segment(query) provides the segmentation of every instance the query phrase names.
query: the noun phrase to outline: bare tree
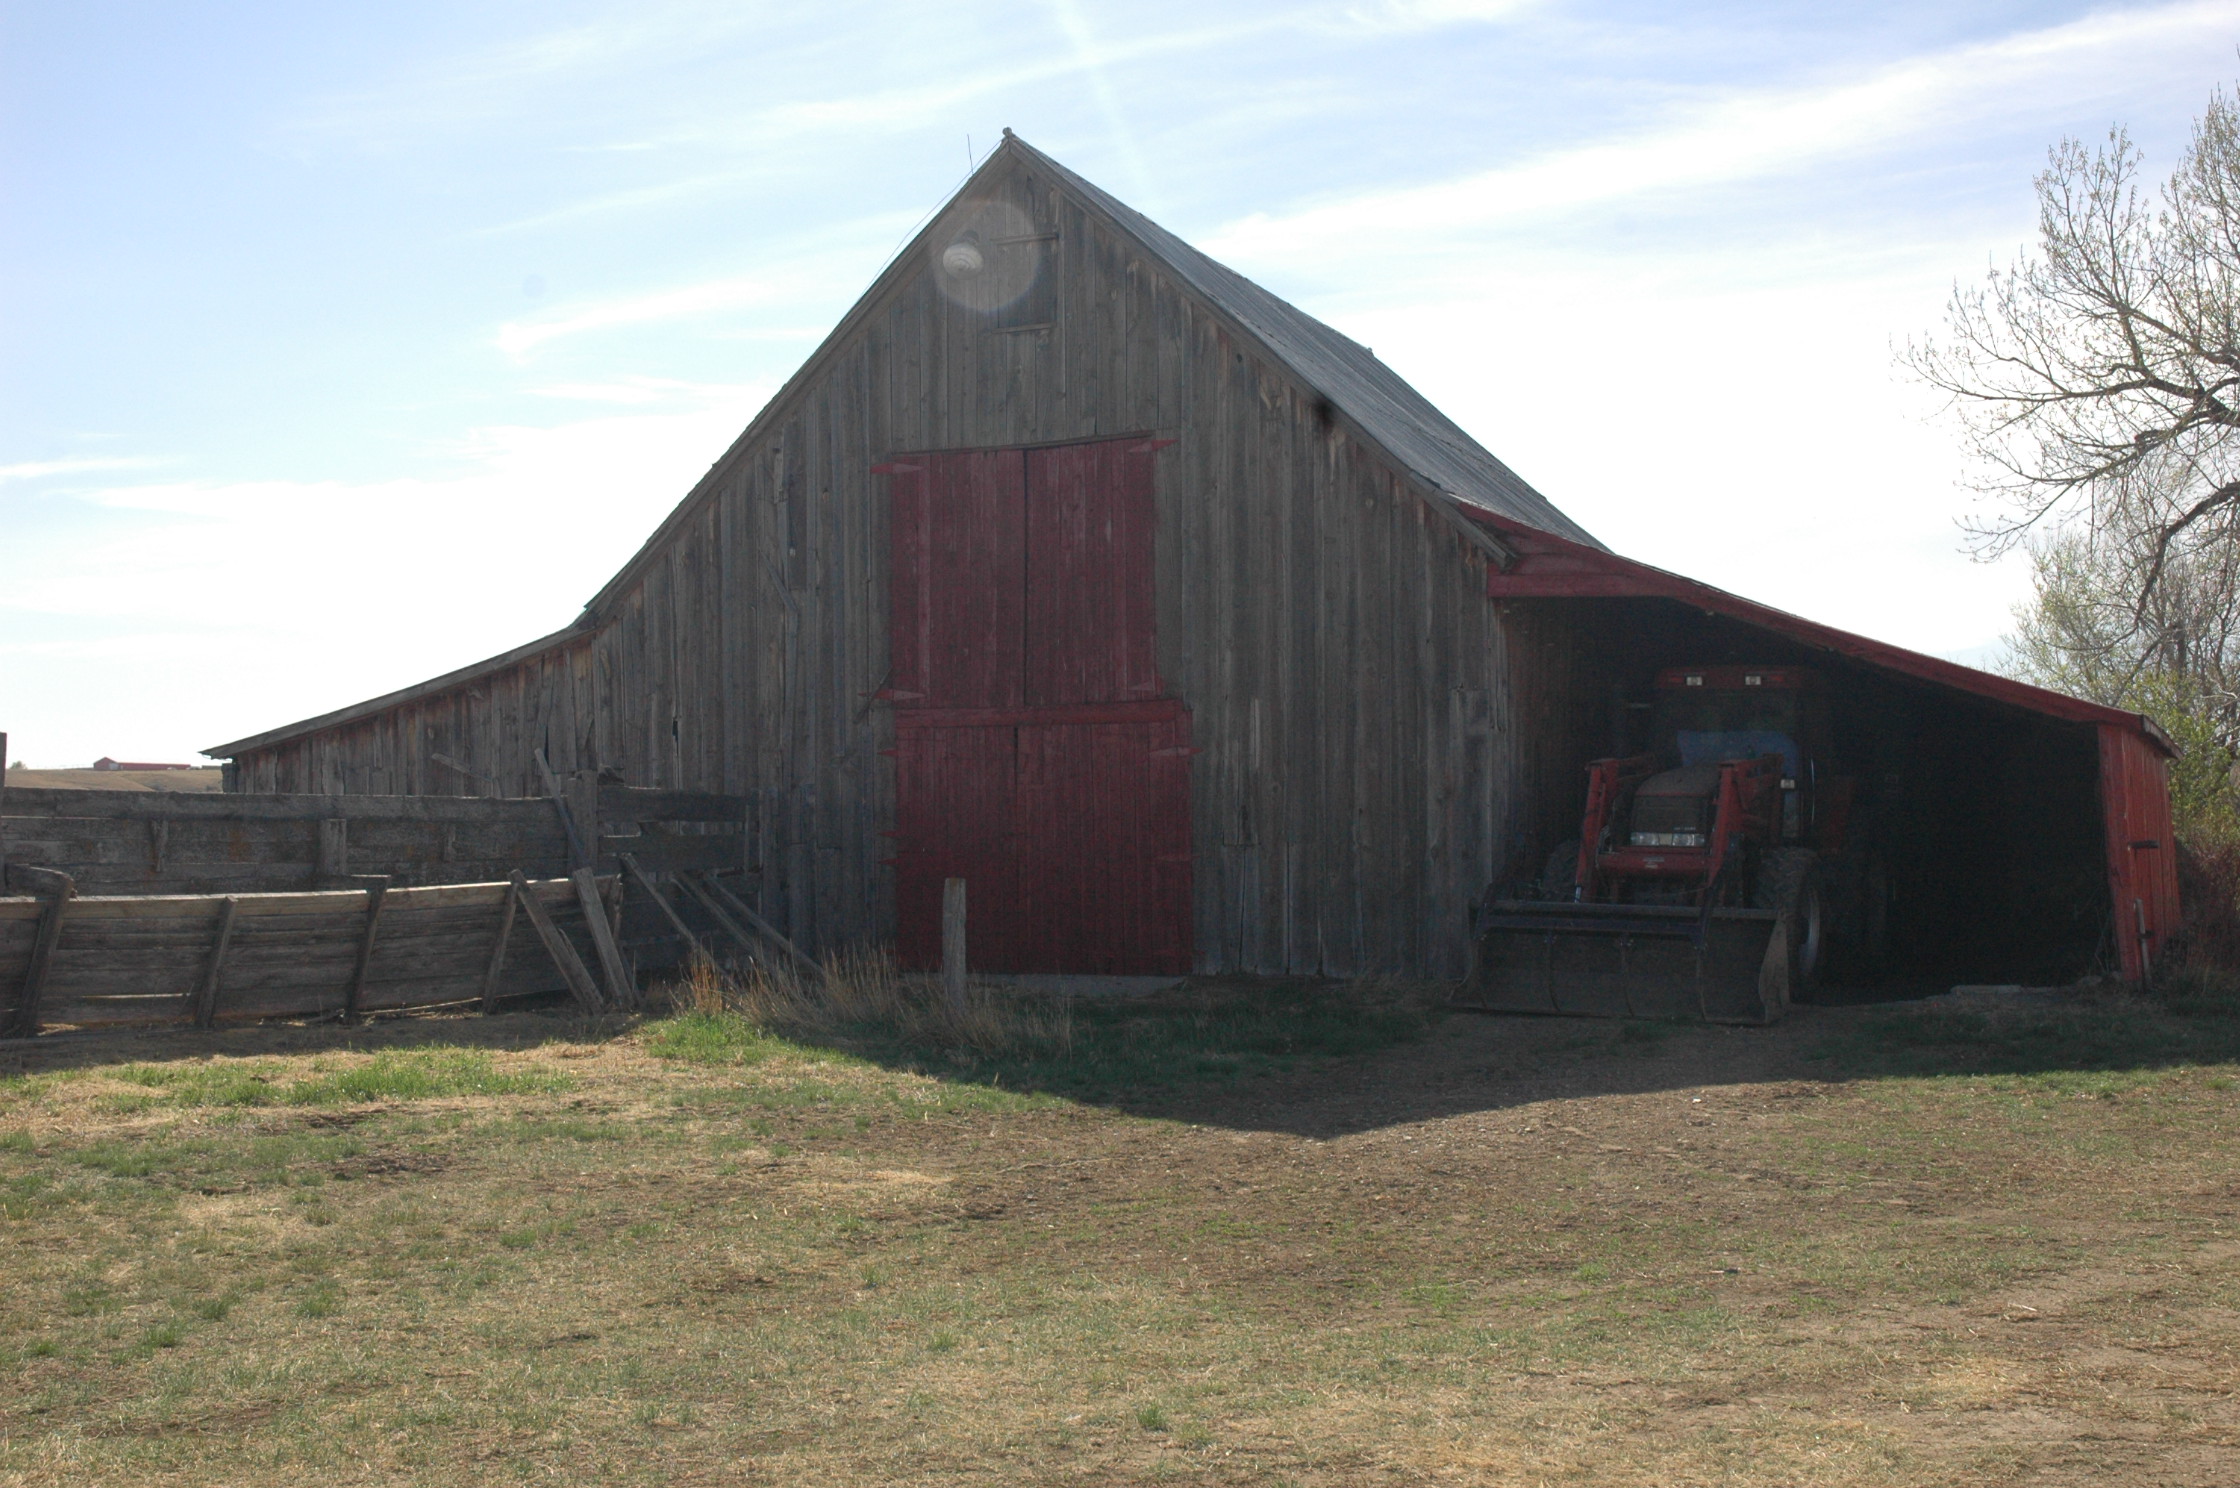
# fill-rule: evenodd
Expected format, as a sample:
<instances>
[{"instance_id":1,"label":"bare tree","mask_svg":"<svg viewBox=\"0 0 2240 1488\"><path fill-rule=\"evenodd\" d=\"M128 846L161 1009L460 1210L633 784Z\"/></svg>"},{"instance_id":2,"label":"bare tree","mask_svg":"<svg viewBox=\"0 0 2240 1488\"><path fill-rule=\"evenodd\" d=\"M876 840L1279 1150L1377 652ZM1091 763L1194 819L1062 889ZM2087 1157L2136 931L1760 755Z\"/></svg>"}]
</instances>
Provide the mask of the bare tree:
<instances>
[{"instance_id":1,"label":"bare tree","mask_svg":"<svg viewBox=\"0 0 2240 1488\"><path fill-rule=\"evenodd\" d=\"M2071 139L2057 146L2036 184L2040 210L2039 250L1953 294L1944 337L1910 345L1905 358L1919 375L1949 396L1999 510L1970 526L1972 541L1987 556L2007 551L2036 532L2082 529L2095 549L2119 552L2134 627L2152 627L2155 595L2179 566L2231 573L2222 557L2240 538L2240 104L2219 89L2196 124L2185 158L2157 192L2142 187L2142 156L2119 127L2098 150Z\"/></svg>"}]
</instances>

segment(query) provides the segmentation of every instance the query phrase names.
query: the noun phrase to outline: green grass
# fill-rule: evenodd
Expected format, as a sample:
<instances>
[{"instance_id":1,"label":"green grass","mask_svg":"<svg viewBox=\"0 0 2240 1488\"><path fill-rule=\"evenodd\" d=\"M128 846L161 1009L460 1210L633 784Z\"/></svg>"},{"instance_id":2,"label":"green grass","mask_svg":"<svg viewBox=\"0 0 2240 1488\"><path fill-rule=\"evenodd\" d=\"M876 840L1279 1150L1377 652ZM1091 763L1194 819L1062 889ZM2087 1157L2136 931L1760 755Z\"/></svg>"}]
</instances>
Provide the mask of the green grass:
<instances>
[{"instance_id":1,"label":"green grass","mask_svg":"<svg viewBox=\"0 0 2240 1488\"><path fill-rule=\"evenodd\" d=\"M759 1063L793 1048L787 1041L765 1032L738 1013L689 1011L661 1021L647 1031L643 1046L658 1057L708 1065L749 1065Z\"/></svg>"},{"instance_id":2,"label":"green grass","mask_svg":"<svg viewBox=\"0 0 2240 1488\"><path fill-rule=\"evenodd\" d=\"M148 1088L170 1105L184 1107L322 1106L393 1100L405 1101L467 1095L510 1095L552 1092L569 1088L569 1076L557 1071L500 1071L486 1051L467 1049L380 1051L364 1062L335 1068L316 1060L308 1073L291 1075L285 1067L271 1062L120 1066L106 1071L109 1077Z\"/></svg>"}]
</instances>

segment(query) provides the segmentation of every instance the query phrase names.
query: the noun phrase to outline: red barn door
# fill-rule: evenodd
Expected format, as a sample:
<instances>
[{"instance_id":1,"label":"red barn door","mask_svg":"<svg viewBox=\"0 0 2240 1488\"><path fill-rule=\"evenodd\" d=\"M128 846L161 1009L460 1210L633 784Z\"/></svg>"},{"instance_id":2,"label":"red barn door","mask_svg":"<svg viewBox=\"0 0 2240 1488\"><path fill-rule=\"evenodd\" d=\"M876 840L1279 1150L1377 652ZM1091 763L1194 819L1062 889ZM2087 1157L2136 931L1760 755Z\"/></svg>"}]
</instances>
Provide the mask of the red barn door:
<instances>
[{"instance_id":1,"label":"red barn door","mask_svg":"<svg viewBox=\"0 0 2240 1488\"><path fill-rule=\"evenodd\" d=\"M885 468L894 476L890 699L896 706L898 951L907 965L937 962L942 879L968 880L970 962L976 970L1148 974L1187 972L1192 957L1188 716L1157 678L1154 617L1152 442L1136 439L1055 448L917 457Z\"/></svg>"}]
</instances>

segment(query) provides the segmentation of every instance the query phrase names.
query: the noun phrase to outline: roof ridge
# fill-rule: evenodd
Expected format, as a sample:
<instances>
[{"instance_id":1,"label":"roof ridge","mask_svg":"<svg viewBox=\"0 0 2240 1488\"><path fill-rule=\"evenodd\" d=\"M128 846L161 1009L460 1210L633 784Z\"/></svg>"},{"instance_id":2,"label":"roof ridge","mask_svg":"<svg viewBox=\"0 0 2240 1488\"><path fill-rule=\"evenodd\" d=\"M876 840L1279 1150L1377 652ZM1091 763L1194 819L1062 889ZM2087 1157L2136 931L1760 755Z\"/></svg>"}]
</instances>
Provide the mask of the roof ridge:
<instances>
[{"instance_id":1,"label":"roof ridge","mask_svg":"<svg viewBox=\"0 0 2240 1488\"><path fill-rule=\"evenodd\" d=\"M1178 278L1253 336L1294 375L1347 416L1413 476L1456 501L1595 548L1607 547L1484 447L1368 348L1217 260L1007 130L996 153L1015 152L1032 168L1049 175L1131 236Z\"/></svg>"}]
</instances>

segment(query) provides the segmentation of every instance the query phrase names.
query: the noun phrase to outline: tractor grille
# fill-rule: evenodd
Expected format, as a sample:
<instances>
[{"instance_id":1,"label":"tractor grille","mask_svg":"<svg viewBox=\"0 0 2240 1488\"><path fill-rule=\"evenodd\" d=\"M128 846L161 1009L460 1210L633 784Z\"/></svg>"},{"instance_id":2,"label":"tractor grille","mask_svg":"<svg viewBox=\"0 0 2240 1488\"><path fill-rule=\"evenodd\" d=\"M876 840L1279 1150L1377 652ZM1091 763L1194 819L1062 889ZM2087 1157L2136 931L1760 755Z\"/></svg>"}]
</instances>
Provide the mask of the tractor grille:
<instances>
[{"instance_id":1,"label":"tractor grille","mask_svg":"<svg viewBox=\"0 0 2240 1488\"><path fill-rule=\"evenodd\" d=\"M1702 848L1707 840L1705 817L1709 801L1701 795L1653 795L1642 792L1635 800L1628 842L1633 847L1662 848Z\"/></svg>"}]
</instances>

